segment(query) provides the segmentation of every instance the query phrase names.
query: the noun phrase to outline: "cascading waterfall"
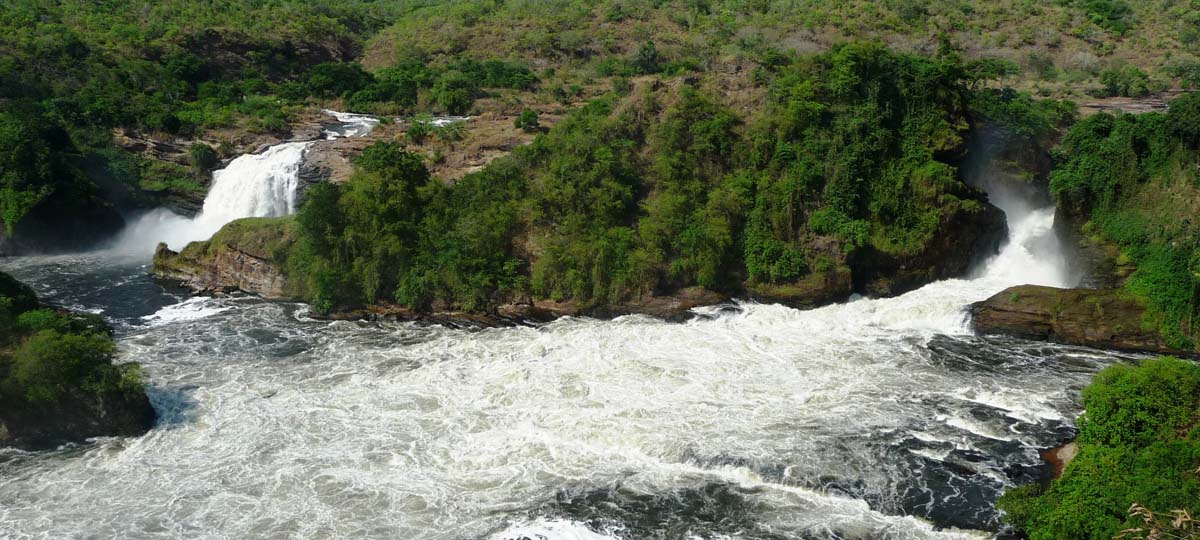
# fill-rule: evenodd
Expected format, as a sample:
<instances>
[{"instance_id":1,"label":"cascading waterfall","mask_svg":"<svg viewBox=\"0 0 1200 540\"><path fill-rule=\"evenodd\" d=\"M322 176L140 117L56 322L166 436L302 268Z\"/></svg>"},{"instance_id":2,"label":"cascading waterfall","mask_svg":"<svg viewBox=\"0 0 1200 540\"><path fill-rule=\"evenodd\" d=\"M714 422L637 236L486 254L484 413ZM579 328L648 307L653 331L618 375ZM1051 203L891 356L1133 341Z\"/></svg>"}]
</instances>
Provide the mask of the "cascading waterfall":
<instances>
[{"instance_id":1,"label":"cascading waterfall","mask_svg":"<svg viewBox=\"0 0 1200 540\"><path fill-rule=\"evenodd\" d=\"M224 168L213 173L212 183L201 210L193 219L181 216L168 209L157 209L137 218L113 243L113 251L138 254L152 252L158 242L165 242L174 249L181 248L190 242L209 238L228 222L245 217L269 217L287 215L295 212L297 189L299 185L299 170L306 150L313 142L286 142L269 147L259 154L245 154L233 160ZM365 136L379 123L378 119L369 116L325 110L325 113L336 118L341 123L323 131L327 139Z\"/></svg>"},{"instance_id":2,"label":"cascading waterfall","mask_svg":"<svg viewBox=\"0 0 1200 540\"><path fill-rule=\"evenodd\" d=\"M974 336L965 325L964 307L1017 283L1069 285L1052 231L1053 209L994 196L1010 222L1010 242L971 278L941 281L896 298L859 300L807 311L757 304L697 309L697 319L677 325L637 315L606 321L570 317L543 326L464 331L432 325L312 321L298 305L229 298L196 298L159 309L125 302L125 282L103 274L89 280L82 269L96 263L68 257L12 259L7 269L65 306L102 307L117 321L122 357L144 364L161 424L145 437L101 439L94 446L42 454L0 451L0 538L315 538L634 540L639 538L904 540L986 538L1000 523L991 503L1006 485L1036 481L1043 469L1037 451L1070 435L1080 387L1117 356L1083 348ZM118 283L110 298L97 297L96 281Z\"/></svg>"}]
</instances>

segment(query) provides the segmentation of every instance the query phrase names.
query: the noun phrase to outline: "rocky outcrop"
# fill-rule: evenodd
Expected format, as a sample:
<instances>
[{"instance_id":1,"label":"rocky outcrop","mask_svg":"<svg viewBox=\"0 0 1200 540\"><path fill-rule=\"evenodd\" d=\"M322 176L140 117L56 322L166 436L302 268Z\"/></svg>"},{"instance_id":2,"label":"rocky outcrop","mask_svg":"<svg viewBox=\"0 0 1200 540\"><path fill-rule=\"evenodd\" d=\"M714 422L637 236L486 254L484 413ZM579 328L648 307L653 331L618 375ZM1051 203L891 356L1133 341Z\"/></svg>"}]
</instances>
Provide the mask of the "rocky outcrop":
<instances>
[{"instance_id":1,"label":"rocky outcrop","mask_svg":"<svg viewBox=\"0 0 1200 540\"><path fill-rule=\"evenodd\" d=\"M757 301L767 303L777 303L803 309L808 309L846 300L855 293L851 268L841 264L834 268L824 271L814 271L801 280L790 284L762 285L751 287L750 298Z\"/></svg>"},{"instance_id":2,"label":"rocky outcrop","mask_svg":"<svg viewBox=\"0 0 1200 540\"><path fill-rule=\"evenodd\" d=\"M141 391L124 391L115 389L100 394L75 392L65 396L56 403L29 408L0 407L0 447L9 446L32 450L51 448L66 442L82 442L90 438L102 436L139 436L152 428L156 418L155 411L145 393Z\"/></svg>"},{"instance_id":3,"label":"rocky outcrop","mask_svg":"<svg viewBox=\"0 0 1200 540\"><path fill-rule=\"evenodd\" d=\"M1040 455L1049 468L1047 482L1050 480L1060 478L1068 465L1078 455L1078 445L1072 441L1063 444L1059 446L1040 451Z\"/></svg>"},{"instance_id":4,"label":"rocky outcrop","mask_svg":"<svg viewBox=\"0 0 1200 540\"><path fill-rule=\"evenodd\" d=\"M935 281L963 276L974 263L996 253L1008 234L1004 212L992 205L984 202L976 204L962 204L957 210L945 213L937 229L919 252L901 255L891 254L872 248L865 248L851 259L851 266L854 270L854 292L872 296L895 296L918 288Z\"/></svg>"},{"instance_id":5,"label":"rocky outcrop","mask_svg":"<svg viewBox=\"0 0 1200 540\"><path fill-rule=\"evenodd\" d=\"M155 412L141 385L137 364L112 365L110 357L101 362L95 356L81 362L77 355L110 355L75 340L81 336L92 344L111 340L106 324L96 316L78 316L66 310L51 308L41 303L32 289L6 273L0 272L0 315L7 323L0 327L0 447L12 446L32 450L50 448L65 442L80 442L97 436L133 436L143 434L154 425ZM34 310L52 310L58 314L54 332L37 332L23 324L13 323ZM37 344L28 343L33 339L39 339ZM61 365L69 359L71 366ZM45 314L37 319L45 321Z\"/></svg>"},{"instance_id":6,"label":"rocky outcrop","mask_svg":"<svg viewBox=\"0 0 1200 540\"><path fill-rule=\"evenodd\" d=\"M371 137L356 138L322 139L314 142L305 149L298 173L300 184L297 190L296 201L297 207L303 206L305 192L314 185L324 182L342 183L353 175L354 169L351 160L376 140Z\"/></svg>"},{"instance_id":7,"label":"rocky outcrop","mask_svg":"<svg viewBox=\"0 0 1200 540\"><path fill-rule=\"evenodd\" d=\"M153 259L152 273L155 277L176 283L198 294L220 294L238 291L258 295L268 299L291 299L292 295L281 264L284 254L295 238L294 221L288 218L250 218L230 222L209 241L194 242L179 252L172 251L166 244L159 244Z\"/></svg>"},{"instance_id":8,"label":"rocky outcrop","mask_svg":"<svg viewBox=\"0 0 1200 540\"><path fill-rule=\"evenodd\" d=\"M1030 339L1043 340L1101 348L1194 356L1197 352L1170 348L1155 326L1144 323L1145 307L1116 289L1067 289L1030 285L1023 285L1009 288L971 307L973 325L977 332L984 334L1004 334Z\"/></svg>"}]
</instances>

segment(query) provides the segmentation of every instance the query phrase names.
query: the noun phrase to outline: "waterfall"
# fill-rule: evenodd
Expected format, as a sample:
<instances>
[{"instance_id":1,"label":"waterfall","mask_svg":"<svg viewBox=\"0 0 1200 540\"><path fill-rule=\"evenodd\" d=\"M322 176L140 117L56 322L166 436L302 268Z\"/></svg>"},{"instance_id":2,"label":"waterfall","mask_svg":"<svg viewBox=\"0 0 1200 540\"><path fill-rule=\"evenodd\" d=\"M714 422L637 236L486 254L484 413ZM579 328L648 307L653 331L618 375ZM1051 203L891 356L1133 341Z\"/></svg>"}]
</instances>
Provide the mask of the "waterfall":
<instances>
[{"instance_id":1,"label":"waterfall","mask_svg":"<svg viewBox=\"0 0 1200 540\"><path fill-rule=\"evenodd\" d=\"M232 220L248 217L269 217L287 215L295 212L299 172L306 151L313 141L279 143L258 154L245 154L234 159L224 168L214 172L211 185L200 213L193 218L187 218L165 208L156 209L132 221L110 247L121 253L151 253L158 242L165 242L173 249L180 249L190 242L207 239ZM367 136L380 121L368 116L324 110L340 123L326 128L323 133L327 139Z\"/></svg>"}]
</instances>

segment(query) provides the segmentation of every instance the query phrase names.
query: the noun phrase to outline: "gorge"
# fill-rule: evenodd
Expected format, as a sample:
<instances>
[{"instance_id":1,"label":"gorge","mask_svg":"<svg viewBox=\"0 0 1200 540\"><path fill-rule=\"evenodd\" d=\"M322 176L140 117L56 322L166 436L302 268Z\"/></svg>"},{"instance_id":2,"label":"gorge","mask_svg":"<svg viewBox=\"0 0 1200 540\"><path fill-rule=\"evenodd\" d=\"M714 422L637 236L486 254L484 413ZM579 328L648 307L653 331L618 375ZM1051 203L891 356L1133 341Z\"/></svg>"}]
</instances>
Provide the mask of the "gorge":
<instances>
[{"instance_id":1,"label":"gorge","mask_svg":"<svg viewBox=\"0 0 1200 540\"><path fill-rule=\"evenodd\" d=\"M1200 499L1200 91L1200 11L1193 0L929 0L385 0L159 1L11 0L0 11L0 538L13 540L341 538L457 540L1200 540Z\"/></svg>"},{"instance_id":2,"label":"gorge","mask_svg":"<svg viewBox=\"0 0 1200 540\"><path fill-rule=\"evenodd\" d=\"M748 302L696 308L690 321L677 324L637 315L605 320L567 317L545 325L473 330L411 324L313 320L300 305L247 298L185 298L159 290L146 275L146 255L116 257L104 252L8 259L4 268L60 304L103 313L115 321L122 354L140 360L150 375L148 390L162 420L150 434L136 439L102 438L90 447L67 447L43 455L0 450L0 529L52 538L84 535L165 538L205 531L240 537L346 534L416 538L622 538L682 534L747 538L977 538L1001 525L992 502L1004 487L1038 480L1045 472L1038 450L1071 437L1080 387L1099 369L1123 357L1095 350L973 335L966 318L969 305L1015 284L1072 285L1053 228L1054 208L993 191L1008 217L1010 235L1002 249L965 278L939 281L894 298L863 298L808 311ZM226 218L283 213L292 197L291 168L274 149L254 158L264 165L238 178L251 196L223 202ZM226 197L219 181L199 218L184 225L204 228L210 202ZM647 516L670 515L665 525Z\"/></svg>"}]
</instances>

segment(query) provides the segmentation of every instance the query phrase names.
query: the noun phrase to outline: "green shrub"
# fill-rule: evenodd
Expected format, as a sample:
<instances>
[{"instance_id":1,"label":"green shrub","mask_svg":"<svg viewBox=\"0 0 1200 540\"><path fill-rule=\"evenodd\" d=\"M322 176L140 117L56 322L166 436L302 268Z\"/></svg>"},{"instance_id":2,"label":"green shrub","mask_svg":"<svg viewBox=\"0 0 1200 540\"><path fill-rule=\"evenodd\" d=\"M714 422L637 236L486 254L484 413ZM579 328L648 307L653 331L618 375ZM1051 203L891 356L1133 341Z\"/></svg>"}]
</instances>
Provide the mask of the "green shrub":
<instances>
[{"instance_id":1,"label":"green shrub","mask_svg":"<svg viewBox=\"0 0 1200 540\"><path fill-rule=\"evenodd\" d=\"M449 114L456 115L466 114L478 95L479 87L476 79L463 72L451 70L442 74L432 88L433 97L441 108Z\"/></svg>"},{"instance_id":2,"label":"green shrub","mask_svg":"<svg viewBox=\"0 0 1200 540\"><path fill-rule=\"evenodd\" d=\"M540 127L537 112L526 107L514 120L514 127L522 130L528 133L533 133L539 131Z\"/></svg>"},{"instance_id":3,"label":"green shrub","mask_svg":"<svg viewBox=\"0 0 1200 540\"><path fill-rule=\"evenodd\" d=\"M305 84L308 92L312 95L324 98L335 98L349 95L362 90L375 82L373 76L356 63L325 62L315 65L308 71Z\"/></svg>"},{"instance_id":4,"label":"green shrub","mask_svg":"<svg viewBox=\"0 0 1200 540\"><path fill-rule=\"evenodd\" d=\"M38 332L44 330L66 331L69 327L69 322L67 318L59 315L55 310L47 308L42 308L28 311L19 315L17 321L19 326L24 329L33 332Z\"/></svg>"},{"instance_id":5,"label":"green shrub","mask_svg":"<svg viewBox=\"0 0 1200 540\"><path fill-rule=\"evenodd\" d=\"M651 40L640 45L633 57L630 61L630 65L640 74L649 74L658 73L661 69L660 58L656 46Z\"/></svg>"},{"instance_id":6,"label":"green shrub","mask_svg":"<svg viewBox=\"0 0 1200 540\"><path fill-rule=\"evenodd\" d=\"M190 162L195 170L199 172L206 172L211 170L219 164L219 158L215 150L207 144L203 143L195 143L189 147L188 152Z\"/></svg>"},{"instance_id":7,"label":"green shrub","mask_svg":"<svg viewBox=\"0 0 1200 540\"><path fill-rule=\"evenodd\" d=\"M1101 97L1117 96L1128 97L1142 97L1154 92L1154 87L1148 74L1136 67L1129 65L1105 70L1100 75L1100 81L1103 86Z\"/></svg>"},{"instance_id":8,"label":"green shrub","mask_svg":"<svg viewBox=\"0 0 1200 540\"><path fill-rule=\"evenodd\" d=\"M437 126L433 126L432 131L437 138L444 142L452 142L461 141L466 135L466 126L465 122L448 122Z\"/></svg>"},{"instance_id":9,"label":"green shrub","mask_svg":"<svg viewBox=\"0 0 1200 540\"><path fill-rule=\"evenodd\" d=\"M423 144L425 140L433 131L433 125L428 119L411 119L406 130L406 135L409 140L418 145Z\"/></svg>"},{"instance_id":10,"label":"green shrub","mask_svg":"<svg viewBox=\"0 0 1200 540\"><path fill-rule=\"evenodd\" d=\"M98 334L64 334L54 330L42 330L34 335L13 354L12 382L24 390L26 399L35 403L52 403L57 401L76 386L93 392L116 382L109 379L114 374L111 363L115 354L115 346L109 336Z\"/></svg>"},{"instance_id":11,"label":"green shrub","mask_svg":"<svg viewBox=\"0 0 1200 540\"><path fill-rule=\"evenodd\" d=\"M1195 515L1200 509L1200 479L1195 472L1200 459L1200 365L1172 358L1146 360L1136 367L1122 364L1104 369L1083 392L1085 414L1080 418L1079 450L1062 475L1044 491L1035 486L1007 490L997 505L1006 512L1006 519L1026 532L1032 540L1110 540L1123 530L1145 526L1142 518L1129 512L1134 503L1162 512L1180 509Z\"/></svg>"}]
</instances>

